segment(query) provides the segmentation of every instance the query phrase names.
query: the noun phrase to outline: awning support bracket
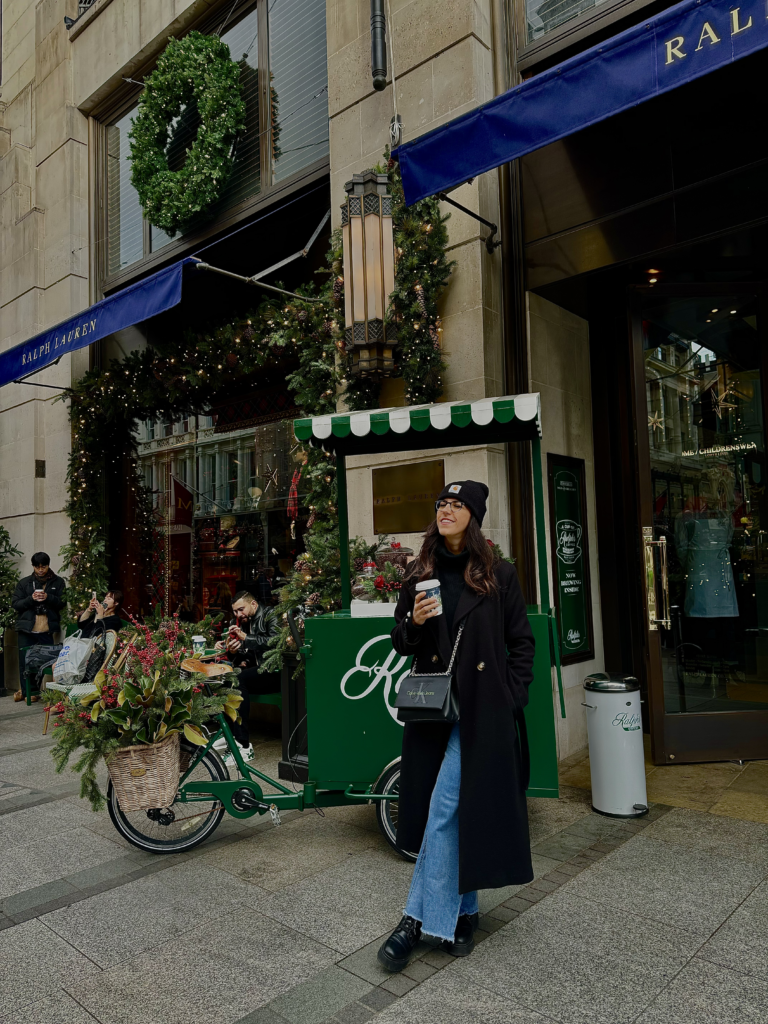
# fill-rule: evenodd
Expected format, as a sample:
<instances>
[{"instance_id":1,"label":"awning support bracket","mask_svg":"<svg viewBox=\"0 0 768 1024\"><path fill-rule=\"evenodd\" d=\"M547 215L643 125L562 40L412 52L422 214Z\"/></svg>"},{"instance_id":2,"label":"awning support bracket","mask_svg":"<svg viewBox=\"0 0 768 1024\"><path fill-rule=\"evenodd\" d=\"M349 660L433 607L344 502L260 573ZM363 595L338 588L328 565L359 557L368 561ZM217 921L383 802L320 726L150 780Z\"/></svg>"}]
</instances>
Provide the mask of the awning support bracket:
<instances>
[{"instance_id":1,"label":"awning support bracket","mask_svg":"<svg viewBox=\"0 0 768 1024\"><path fill-rule=\"evenodd\" d=\"M489 254L493 254L495 250L502 244L501 240L494 237L498 231L497 225L485 219L448 196L446 192L440 192L437 197L442 201L448 203L479 222L490 229L490 234L483 240Z\"/></svg>"},{"instance_id":2,"label":"awning support bracket","mask_svg":"<svg viewBox=\"0 0 768 1024\"><path fill-rule=\"evenodd\" d=\"M197 269L204 269L217 273L281 294L296 298L306 302L315 303L321 302L322 300L301 295L297 293L276 287L262 282L262 278L301 257L306 257L331 215L330 209L323 217L304 248L281 261L251 276L241 275L215 267L209 264L201 262L197 264Z\"/></svg>"}]
</instances>

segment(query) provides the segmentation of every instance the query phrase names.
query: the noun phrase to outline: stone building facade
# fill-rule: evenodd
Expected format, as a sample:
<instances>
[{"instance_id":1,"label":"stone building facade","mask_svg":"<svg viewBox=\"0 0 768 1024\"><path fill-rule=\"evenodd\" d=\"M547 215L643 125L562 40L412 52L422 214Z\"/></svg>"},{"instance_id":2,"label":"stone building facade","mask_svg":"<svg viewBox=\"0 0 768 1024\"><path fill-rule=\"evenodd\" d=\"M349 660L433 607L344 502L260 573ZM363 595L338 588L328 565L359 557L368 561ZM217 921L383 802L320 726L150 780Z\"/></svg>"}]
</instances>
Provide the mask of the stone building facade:
<instances>
[{"instance_id":1,"label":"stone building facade","mask_svg":"<svg viewBox=\"0 0 768 1024\"><path fill-rule=\"evenodd\" d=\"M131 276L104 274L103 206L108 201L102 176L105 118L116 119L117 101L151 65L171 37L226 19L232 0L110 0L3 0L3 61L0 103L0 350L7 349L92 304ZM338 226L345 182L355 173L382 162L393 114L401 115L406 141L441 124L503 92L511 82L509 11L500 0L393 0L389 1L388 82L380 93L371 86L370 0L326 0L328 158L312 170L312 182L325 180L333 227ZM588 330L584 321L535 295L516 323L507 310L513 264L501 200L502 176L494 170L455 190L453 199L499 227L505 245L490 253L483 242L489 229L447 204L450 257L457 264L442 300L446 400L497 396L510 392L512 347L525 349L530 370L517 378L517 390L541 391L545 450L591 459L591 419ZM70 439L65 406L54 399L97 359L144 341L126 337L67 356L29 381L0 388L0 517L27 559L34 550L48 549L58 570L58 551L69 535L65 504L65 472ZM529 495L516 492L503 446L428 453L428 459L444 458L446 479L473 477L487 481L492 491L485 532L514 555L514 526ZM558 718L561 755L583 747L586 739L579 684L584 671L602 667L597 564L592 571L596 661L565 670L567 719ZM388 463L383 457L350 459L350 531L372 537L371 468ZM144 253L146 273L193 250L181 243ZM403 404L402 382L386 381L381 400L383 406ZM589 514L594 517L593 476L589 460L587 478ZM7 644L8 683L13 686L14 644ZM415 452L398 460L417 463L424 454ZM403 534L402 543L418 544L418 535ZM249 5L236 0L236 18ZM598 546L594 537L590 555L596 563Z\"/></svg>"}]
</instances>

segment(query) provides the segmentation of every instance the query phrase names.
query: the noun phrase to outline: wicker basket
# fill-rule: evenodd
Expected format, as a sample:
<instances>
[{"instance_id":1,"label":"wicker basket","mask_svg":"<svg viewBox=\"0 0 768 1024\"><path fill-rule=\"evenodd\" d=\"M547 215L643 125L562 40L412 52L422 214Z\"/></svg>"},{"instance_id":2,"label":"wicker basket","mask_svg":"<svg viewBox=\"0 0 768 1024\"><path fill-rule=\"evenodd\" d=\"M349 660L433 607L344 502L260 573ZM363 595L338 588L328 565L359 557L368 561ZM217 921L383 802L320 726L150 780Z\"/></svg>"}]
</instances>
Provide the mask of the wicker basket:
<instances>
[{"instance_id":1,"label":"wicker basket","mask_svg":"<svg viewBox=\"0 0 768 1024\"><path fill-rule=\"evenodd\" d=\"M121 809L126 812L168 807L173 803L178 787L180 775L180 757L179 734L175 732L157 744L142 744L119 749L107 763L109 775L116 792Z\"/></svg>"}]
</instances>

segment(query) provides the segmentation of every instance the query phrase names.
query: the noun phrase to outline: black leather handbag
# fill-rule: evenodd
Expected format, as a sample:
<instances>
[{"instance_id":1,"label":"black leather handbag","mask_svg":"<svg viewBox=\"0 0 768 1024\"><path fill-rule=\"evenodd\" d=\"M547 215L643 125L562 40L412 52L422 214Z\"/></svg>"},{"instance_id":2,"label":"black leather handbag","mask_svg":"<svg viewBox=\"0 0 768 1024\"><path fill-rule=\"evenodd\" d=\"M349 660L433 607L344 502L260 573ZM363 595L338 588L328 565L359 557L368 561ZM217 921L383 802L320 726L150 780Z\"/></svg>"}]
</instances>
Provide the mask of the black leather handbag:
<instances>
[{"instance_id":1,"label":"black leather handbag","mask_svg":"<svg viewBox=\"0 0 768 1024\"><path fill-rule=\"evenodd\" d=\"M405 723L431 723L454 724L459 720L458 694L453 684L453 667L464 626L463 622L459 629L447 671L443 673L410 673L401 680L395 704L398 721Z\"/></svg>"}]
</instances>

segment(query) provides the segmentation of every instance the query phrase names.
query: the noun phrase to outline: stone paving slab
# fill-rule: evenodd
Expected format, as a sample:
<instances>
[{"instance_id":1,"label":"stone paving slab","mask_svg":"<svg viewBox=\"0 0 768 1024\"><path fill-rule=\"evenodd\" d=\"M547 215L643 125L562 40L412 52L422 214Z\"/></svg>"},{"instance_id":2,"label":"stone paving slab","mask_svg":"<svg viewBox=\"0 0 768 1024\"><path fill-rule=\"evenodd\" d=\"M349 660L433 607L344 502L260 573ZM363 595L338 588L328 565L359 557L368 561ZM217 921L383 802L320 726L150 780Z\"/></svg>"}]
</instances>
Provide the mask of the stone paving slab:
<instances>
[{"instance_id":1,"label":"stone paving slab","mask_svg":"<svg viewBox=\"0 0 768 1024\"><path fill-rule=\"evenodd\" d=\"M196 929L204 936L208 919L226 919L230 913L238 911L246 898L252 896L252 887L209 865L197 861L182 864L110 890L44 916L41 921L99 966L107 969Z\"/></svg>"},{"instance_id":2,"label":"stone paving slab","mask_svg":"<svg viewBox=\"0 0 768 1024\"><path fill-rule=\"evenodd\" d=\"M700 958L768 982L768 882L763 882L734 912L699 951ZM766 1008L766 1019L768 1019L768 1002Z\"/></svg>"},{"instance_id":3,"label":"stone paving slab","mask_svg":"<svg viewBox=\"0 0 768 1024\"><path fill-rule=\"evenodd\" d=\"M336 952L244 906L236 913L230 912L147 953L143 953L97 976L78 981L78 1001L103 1024L231 1024L303 982L308 981L339 958Z\"/></svg>"},{"instance_id":4,"label":"stone paving slab","mask_svg":"<svg viewBox=\"0 0 768 1024\"><path fill-rule=\"evenodd\" d=\"M311 980L300 985L295 986L286 993L271 1002L268 1008L292 1024L320 1024L352 1002L356 1002L371 991L373 986L351 973L337 966L333 966L313 976Z\"/></svg>"},{"instance_id":5,"label":"stone paving slab","mask_svg":"<svg viewBox=\"0 0 768 1024\"><path fill-rule=\"evenodd\" d=\"M644 834L647 838L666 842L678 847L749 862L761 866L768 874L768 825L729 817L723 817L706 812L676 807L661 819L652 823Z\"/></svg>"},{"instance_id":6,"label":"stone paving slab","mask_svg":"<svg viewBox=\"0 0 768 1024\"><path fill-rule=\"evenodd\" d=\"M695 933L703 943L762 881L765 872L758 865L704 852L674 846L648 838L645 832L566 883L564 891L572 895L590 899Z\"/></svg>"},{"instance_id":7,"label":"stone paving slab","mask_svg":"<svg viewBox=\"0 0 768 1024\"><path fill-rule=\"evenodd\" d=\"M30 1004L39 1002L59 989L74 983L76 989L87 983L92 977L101 978L101 973L95 964L38 921L28 921L0 931L0 962L2 966L2 982L0 986L0 1018L16 1024L19 1012ZM49 1024L43 1019L33 1024Z\"/></svg>"},{"instance_id":8,"label":"stone paving slab","mask_svg":"<svg viewBox=\"0 0 768 1024\"><path fill-rule=\"evenodd\" d=\"M500 996L486 988L461 979L451 970L446 970L413 991L376 1017L376 1024L548 1024L554 1020L522 1005L506 996Z\"/></svg>"},{"instance_id":9,"label":"stone paving slab","mask_svg":"<svg viewBox=\"0 0 768 1024\"><path fill-rule=\"evenodd\" d=\"M763 1024L768 1018L768 982L715 965L694 959L674 978L670 984L637 1019L637 1024Z\"/></svg>"},{"instance_id":10,"label":"stone paving slab","mask_svg":"<svg viewBox=\"0 0 768 1024\"><path fill-rule=\"evenodd\" d=\"M0 1016L0 1024L101 1024L71 996L63 990L59 990L53 995L24 1007L15 1009L10 1016Z\"/></svg>"},{"instance_id":11,"label":"stone paving slab","mask_svg":"<svg viewBox=\"0 0 768 1024\"><path fill-rule=\"evenodd\" d=\"M392 853L368 850L358 855L349 856L344 862L272 896L258 905L260 911L345 954L353 952L396 924L405 902L413 867Z\"/></svg>"},{"instance_id":12,"label":"stone paving slab","mask_svg":"<svg viewBox=\"0 0 768 1024\"><path fill-rule=\"evenodd\" d=\"M456 979L486 988L499 996L567 1024L624 1024L633 1021L653 996L663 989L695 953L701 943L688 932L560 891L541 901L480 945L473 954L450 968Z\"/></svg>"}]
</instances>

